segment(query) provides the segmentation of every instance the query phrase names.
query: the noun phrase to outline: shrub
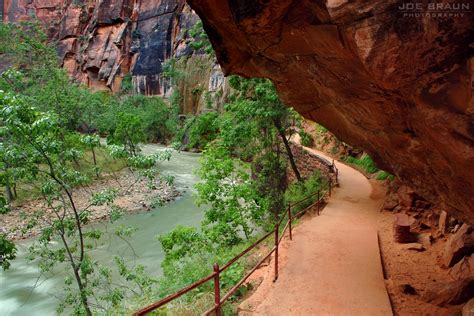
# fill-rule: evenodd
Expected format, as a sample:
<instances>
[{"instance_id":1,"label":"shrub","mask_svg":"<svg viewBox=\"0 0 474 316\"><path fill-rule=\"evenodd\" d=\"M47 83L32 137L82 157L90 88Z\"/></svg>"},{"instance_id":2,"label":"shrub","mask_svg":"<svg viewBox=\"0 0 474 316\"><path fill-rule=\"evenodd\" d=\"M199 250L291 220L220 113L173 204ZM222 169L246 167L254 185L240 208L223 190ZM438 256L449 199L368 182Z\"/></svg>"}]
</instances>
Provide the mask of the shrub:
<instances>
[{"instance_id":1,"label":"shrub","mask_svg":"<svg viewBox=\"0 0 474 316\"><path fill-rule=\"evenodd\" d=\"M349 163L360 167L366 172L370 174L372 174L378 171L379 171L372 159L369 155L365 154L364 154L359 158L358 158L350 156L345 157L344 160Z\"/></svg>"},{"instance_id":2,"label":"shrub","mask_svg":"<svg viewBox=\"0 0 474 316\"><path fill-rule=\"evenodd\" d=\"M178 111L177 107L167 105L160 97L148 97L141 95L132 95L121 100L117 99L110 100L106 111L99 117L98 127L101 132L105 134L113 135L118 127L121 119L116 113L123 113L128 116L132 115L138 118L142 131L146 136L144 140L154 142L166 142L170 140L176 132L178 124Z\"/></svg>"},{"instance_id":3,"label":"shrub","mask_svg":"<svg viewBox=\"0 0 474 316\"><path fill-rule=\"evenodd\" d=\"M133 91L132 76L130 73L126 75L123 78L121 85L121 92L124 93L130 93Z\"/></svg>"},{"instance_id":4,"label":"shrub","mask_svg":"<svg viewBox=\"0 0 474 316\"><path fill-rule=\"evenodd\" d=\"M316 131L318 134L322 134L328 132L327 128L325 128L325 127L321 125L316 123L315 126L316 124Z\"/></svg>"},{"instance_id":5,"label":"shrub","mask_svg":"<svg viewBox=\"0 0 474 316\"><path fill-rule=\"evenodd\" d=\"M302 145L307 147L313 145L313 140L310 134L309 134L303 130L299 132L299 134L301 138L301 143Z\"/></svg>"},{"instance_id":6,"label":"shrub","mask_svg":"<svg viewBox=\"0 0 474 316\"><path fill-rule=\"evenodd\" d=\"M218 135L219 131L219 114L216 112L207 112L193 119L188 123L186 127L189 128L189 141L186 148L193 148L201 150L205 148L207 144L216 139Z\"/></svg>"},{"instance_id":7,"label":"shrub","mask_svg":"<svg viewBox=\"0 0 474 316\"><path fill-rule=\"evenodd\" d=\"M394 179L394 176L391 174L385 171L381 170L381 171L377 173L376 180L383 181L387 179L392 180Z\"/></svg>"},{"instance_id":8,"label":"shrub","mask_svg":"<svg viewBox=\"0 0 474 316\"><path fill-rule=\"evenodd\" d=\"M327 181L322 177L320 172L321 171L317 170L306 180L303 183L299 182L294 183L289 186L285 193L285 204L298 202L320 190L325 189L327 185ZM317 195L314 196L292 208L292 212L295 213L307 207L313 203L317 199Z\"/></svg>"},{"instance_id":9,"label":"shrub","mask_svg":"<svg viewBox=\"0 0 474 316\"><path fill-rule=\"evenodd\" d=\"M180 226L174 232L167 234L165 238L159 237L162 244L165 249L166 257L162 264L163 270L163 276L159 281L159 291L158 296L163 297L177 291L186 286L212 273L213 269L213 263L217 262L221 266L249 246L252 241L244 243L231 247L199 247L202 241L203 235L199 234L194 228ZM171 314L201 314L213 305L213 284L210 280L189 293L182 296L165 307L161 311ZM221 291L226 291L236 284L255 263L252 256L246 256L227 268L220 276L221 286ZM224 315L232 315L236 312L232 310L233 306L230 304L224 304ZM241 287L234 295L230 302L235 298L239 297L247 292L247 287ZM175 256L177 254L174 250L185 250L185 252ZM177 246L174 242L182 243L183 245ZM190 311L189 306L194 308ZM170 246L173 250L169 252Z\"/></svg>"},{"instance_id":10,"label":"shrub","mask_svg":"<svg viewBox=\"0 0 474 316\"><path fill-rule=\"evenodd\" d=\"M141 121L139 116L132 114L133 113L120 112L117 116L117 124L115 129L112 134L109 135L107 142L113 144L121 144L128 151L130 155L137 155L138 151L137 143L144 141L146 137L144 131L143 125Z\"/></svg>"},{"instance_id":11,"label":"shrub","mask_svg":"<svg viewBox=\"0 0 474 316\"><path fill-rule=\"evenodd\" d=\"M197 252L205 247L206 243L204 236L199 233L196 228L192 227L186 227L181 225L177 225L172 231L164 235L158 236L158 240L159 240L162 246L165 253L167 262L172 261L179 260L188 256L191 256L192 254ZM168 263L164 263L165 266Z\"/></svg>"},{"instance_id":12,"label":"shrub","mask_svg":"<svg viewBox=\"0 0 474 316\"><path fill-rule=\"evenodd\" d=\"M0 195L0 214L7 214L10 210L10 208L7 199L3 196Z\"/></svg>"}]
</instances>

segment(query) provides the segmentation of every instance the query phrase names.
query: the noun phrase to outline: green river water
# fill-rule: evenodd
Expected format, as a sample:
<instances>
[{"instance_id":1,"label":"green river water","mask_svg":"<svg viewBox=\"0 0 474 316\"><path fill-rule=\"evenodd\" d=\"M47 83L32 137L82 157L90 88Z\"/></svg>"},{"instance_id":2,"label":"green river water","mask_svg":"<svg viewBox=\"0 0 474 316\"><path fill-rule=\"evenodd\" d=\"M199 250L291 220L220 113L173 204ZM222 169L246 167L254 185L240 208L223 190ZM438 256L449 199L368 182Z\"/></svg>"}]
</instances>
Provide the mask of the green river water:
<instances>
[{"instance_id":1,"label":"green river water","mask_svg":"<svg viewBox=\"0 0 474 316\"><path fill-rule=\"evenodd\" d=\"M175 184L179 191L184 193L174 201L149 212L136 214L126 215L120 220L112 224L93 224L107 232L106 237L100 242L99 247L93 252L93 256L103 264L114 266L113 259L114 255L123 256L129 266L138 263L145 265L148 272L153 276L159 276L161 272L160 264L164 255L156 236L170 231L177 225L199 226L204 211L194 204L192 194L194 192L193 185L200 179L193 173L198 167L199 154L187 153L179 153L174 151L170 162L162 162L162 169L164 173L175 176ZM18 256L8 271L0 271L0 315L39 316L56 314L56 308L59 302L57 297L62 295L64 282L64 268L59 268L51 275L39 278L40 274L36 265L26 260L25 256L32 241L30 240L18 243ZM115 227L122 224L135 226L140 229L132 235L130 240L133 250L125 243L114 238L113 232ZM143 151L147 154L166 149L157 145L145 145Z\"/></svg>"}]
</instances>

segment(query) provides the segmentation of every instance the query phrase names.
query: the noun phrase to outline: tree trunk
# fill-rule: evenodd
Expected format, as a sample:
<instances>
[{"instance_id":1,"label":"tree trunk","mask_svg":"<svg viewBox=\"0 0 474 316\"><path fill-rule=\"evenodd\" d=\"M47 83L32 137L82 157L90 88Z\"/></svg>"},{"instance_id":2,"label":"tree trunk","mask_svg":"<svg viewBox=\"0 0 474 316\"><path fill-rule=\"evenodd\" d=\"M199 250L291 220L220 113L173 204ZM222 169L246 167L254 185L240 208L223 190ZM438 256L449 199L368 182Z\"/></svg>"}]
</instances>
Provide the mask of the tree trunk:
<instances>
[{"instance_id":1,"label":"tree trunk","mask_svg":"<svg viewBox=\"0 0 474 316\"><path fill-rule=\"evenodd\" d=\"M14 198L11 187L9 182L8 181L5 185L5 193L8 205L9 203L9 206L14 199Z\"/></svg>"},{"instance_id":2,"label":"tree trunk","mask_svg":"<svg viewBox=\"0 0 474 316\"><path fill-rule=\"evenodd\" d=\"M294 157L292 153L291 148L282 127L280 122L278 120L274 120L274 124L279 134L282 139L289 158L290 164L296 177L298 182L302 182L302 178L295 162Z\"/></svg>"},{"instance_id":3,"label":"tree trunk","mask_svg":"<svg viewBox=\"0 0 474 316\"><path fill-rule=\"evenodd\" d=\"M75 260L68 243L64 235L64 233L59 233L59 235L62 241L70 261L71 266L73 270L73 271L80 294L81 302L84 308L86 313L88 316L92 316L93 315L90 309L90 308L87 296L85 293L85 287L79 272L79 266L82 262L82 260L78 263L75 262ZM62 225L64 230L64 222L61 222Z\"/></svg>"},{"instance_id":4,"label":"tree trunk","mask_svg":"<svg viewBox=\"0 0 474 316\"><path fill-rule=\"evenodd\" d=\"M16 200L18 196L17 191L17 186L15 182L13 185L13 191L14 199Z\"/></svg>"},{"instance_id":5,"label":"tree trunk","mask_svg":"<svg viewBox=\"0 0 474 316\"><path fill-rule=\"evenodd\" d=\"M99 179L99 171L97 167L97 163L96 156L95 152L94 147L91 147L91 148L93 159L94 164L95 168L96 178Z\"/></svg>"}]
</instances>

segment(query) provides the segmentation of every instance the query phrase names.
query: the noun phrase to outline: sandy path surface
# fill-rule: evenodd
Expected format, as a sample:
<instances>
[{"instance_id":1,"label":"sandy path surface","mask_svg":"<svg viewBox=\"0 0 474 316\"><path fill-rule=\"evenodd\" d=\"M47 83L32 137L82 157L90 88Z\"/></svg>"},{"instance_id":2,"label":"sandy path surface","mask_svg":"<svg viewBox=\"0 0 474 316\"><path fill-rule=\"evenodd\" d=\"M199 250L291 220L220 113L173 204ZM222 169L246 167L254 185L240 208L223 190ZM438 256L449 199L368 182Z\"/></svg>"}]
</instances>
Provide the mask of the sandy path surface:
<instances>
[{"instance_id":1,"label":"sandy path surface","mask_svg":"<svg viewBox=\"0 0 474 316\"><path fill-rule=\"evenodd\" d=\"M377 236L376 223L381 201L371 198L372 188L370 182L358 171L341 163L336 163L339 170L339 178L340 188L336 188L320 216L308 215L294 230L293 239L290 243L287 237L281 245L281 262L278 282L273 283L273 262L262 272L263 282L257 289L240 307L239 315L392 315L389 299L384 283ZM318 154L331 159L320 152L306 148Z\"/></svg>"}]
</instances>

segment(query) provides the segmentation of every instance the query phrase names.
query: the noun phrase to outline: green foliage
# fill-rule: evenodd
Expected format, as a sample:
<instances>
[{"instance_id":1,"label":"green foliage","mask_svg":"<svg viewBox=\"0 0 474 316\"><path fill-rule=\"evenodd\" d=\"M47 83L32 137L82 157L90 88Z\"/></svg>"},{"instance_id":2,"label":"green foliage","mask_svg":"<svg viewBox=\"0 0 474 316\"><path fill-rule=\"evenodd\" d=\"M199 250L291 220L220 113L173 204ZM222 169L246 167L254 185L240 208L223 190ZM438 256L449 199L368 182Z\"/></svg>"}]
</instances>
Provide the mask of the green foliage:
<instances>
[{"instance_id":1,"label":"green foliage","mask_svg":"<svg viewBox=\"0 0 474 316\"><path fill-rule=\"evenodd\" d=\"M132 76L130 73L124 76L121 85L121 93L126 94L132 93L133 89Z\"/></svg>"},{"instance_id":2,"label":"green foliage","mask_svg":"<svg viewBox=\"0 0 474 316\"><path fill-rule=\"evenodd\" d=\"M286 172L287 168L287 160L281 157L280 153L271 151L266 151L255 157L252 163L252 169L254 177L254 185L256 190L262 201L261 203L265 205L265 209L273 213L274 217L277 217L284 209L284 204L283 197L284 193L287 188L287 176Z\"/></svg>"},{"instance_id":3,"label":"green foliage","mask_svg":"<svg viewBox=\"0 0 474 316\"><path fill-rule=\"evenodd\" d=\"M7 239L7 238L6 234L0 234L0 266L5 270L9 269L10 265L11 265L10 261L15 259L16 257L16 247L14 243Z\"/></svg>"},{"instance_id":4,"label":"green foliage","mask_svg":"<svg viewBox=\"0 0 474 316\"><path fill-rule=\"evenodd\" d=\"M131 128L139 134L135 137L140 141L150 141L165 142L173 137L176 132L178 124L178 108L174 106L168 106L160 97L148 97L140 95L128 96L121 100L112 100L107 106L106 111L99 116L98 121L98 128L101 133L108 134L112 143L117 143L124 144L124 140L130 137L124 137L125 130ZM119 135L115 136L118 130Z\"/></svg>"},{"instance_id":5,"label":"green foliage","mask_svg":"<svg viewBox=\"0 0 474 316\"><path fill-rule=\"evenodd\" d=\"M207 140L202 164L199 174L203 181L196 186L198 190L198 203L210 206L205 212L205 218L202 224L203 232L212 243L230 246L236 245L252 237L256 227L269 227L268 223L283 210L283 194L287 186L286 173L288 159L283 153L291 154L286 147L287 135L294 132L293 128L300 117L281 103L274 87L267 79L245 79L238 77L231 77L231 84L236 91L232 98L232 102L226 105L224 114L219 118L217 113L211 112L197 118L189 128L190 145L195 145L195 138L202 139L204 134L214 136Z\"/></svg>"},{"instance_id":6,"label":"green foliage","mask_svg":"<svg viewBox=\"0 0 474 316\"><path fill-rule=\"evenodd\" d=\"M142 265L138 265L133 268L129 268L125 262L123 258L116 256L115 255L114 260L118 266L120 275L126 280L135 284L139 290L141 296L149 295L154 287L152 286L159 282L155 279L150 277L145 271L145 267ZM116 300L117 303L121 301L121 300ZM121 296L124 297L124 295Z\"/></svg>"},{"instance_id":7,"label":"green foliage","mask_svg":"<svg viewBox=\"0 0 474 316\"><path fill-rule=\"evenodd\" d=\"M214 243L230 246L236 245L243 241L243 237L249 239L253 234L256 224L261 220L265 210L257 203L258 197L245 165L231 158L228 151L223 146L215 146L207 149L202 160L202 164L199 174L203 181L195 186L198 190L197 201L198 205L204 204L210 206L205 212L205 218L202 224L204 233L208 239Z\"/></svg>"},{"instance_id":8,"label":"green foliage","mask_svg":"<svg viewBox=\"0 0 474 316\"><path fill-rule=\"evenodd\" d=\"M130 113L120 112L117 116L117 124L113 133L109 135L108 139L108 143L119 144L123 146L130 156L135 156L138 154L139 148L137 147L139 142L143 142L145 139L145 135L142 122L139 116Z\"/></svg>"},{"instance_id":9,"label":"green foliage","mask_svg":"<svg viewBox=\"0 0 474 316\"><path fill-rule=\"evenodd\" d=\"M328 132L327 128L326 128L323 126L317 123L315 123L316 131L319 134L323 134L327 132Z\"/></svg>"},{"instance_id":10,"label":"green foliage","mask_svg":"<svg viewBox=\"0 0 474 316\"><path fill-rule=\"evenodd\" d=\"M231 247L227 246L220 247L216 245L212 246L208 244L204 247L199 247L204 236L196 232L193 232L192 243L197 245L195 248L185 255L177 257L173 260L165 260L162 264L164 276L159 281L159 297L163 297L172 293L208 275L212 272L214 262L218 263L222 266L236 255L249 246L251 241ZM213 305L213 285L211 281L206 283L175 301L163 310L173 313L182 314L188 311L192 314L201 314ZM221 291L226 291L240 281L246 272L253 267L254 262L248 257L244 257L232 265L220 275ZM247 292L248 287L241 287L231 299L232 300L239 297ZM224 306L224 314L231 315L235 313L230 305ZM185 238L182 242L186 243L189 239ZM182 229L193 231L189 228L179 228ZM188 310L191 305L193 310Z\"/></svg>"},{"instance_id":11,"label":"green foliage","mask_svg":"<svg viewBox=\"0 0 474 316\"><path fill-rule=\"evenodd\" d=\"M117 270L99 265L94 258L91 251L105 235L100 229L85 229L91 218L91 207L105 208L112 222L118 220L125 211L114 203L117 193L114 189L91 193L88 205L79 207L74 190L79 188L88 191L84 186L90 183L92 175L99 178L99 171L115 172L126 165L132 170L133 177L148 179L151 187L159 174L161 181L172 183L173 179L159 173L158 165L160 161L169 160L171 155L168 151L150 156L139 155L137 144L142 141L157 140L165 141L173 136L177 125L177 109L168 107L160 98L148 98L141 96L117 97L104 93L92 93L71 81L57 63L56 52L47 42L43 32L36 24L0 25L0 39L9 38L8 44L2 45L0 53L7 57L14 65L0 75L0 183L9 195L0 197L0 214L9 210L8 203L19 187L31 197L35 192L44 199L42 209L24 213L25 227L20 227L22 234L40 225L40 235L30 248L29 258L37 263L42 273L51 272L59 265L68 267L65 279L64 298L57 311L78 315L87 315L112 308L133 295L146 296L156 281L148 277L143 266L128 267L121 258L116 258ZM5 234L0 234L0 264L6 270L15 256L15 245L8 240ZM122 224L113 233L125 243L136 229ZM111 145L106 148L101 148L99 135L93 134L98 131L108 135ZM117 274L124 278L115 283Z\"/></svg>"},{"instance_id":12,"label":"green foliage","mask_svg":"<svg viewBox=\"0 0 474 316\"><path fill-rule=\"evenodd\" d=\"M215 140L218 135L219 131L219 114L215 112L208 112L192 118L188 126L189 132L189 140L186 148L193 148L201 150L205 148L207 144Z\"/></svg>"},{"instance_id":13,"label":"green foliage","mask_svg":"<svg viewBox=\"0 0 474 316\"><path fill-rule=\"evenodd\" d=\"M313 140L310 134L309 134L303 130L302 129L299 133L301 140L301 144L306 147L309 147L313 145Z\"/></svg>"},{"instance_id":14,"label":"green foliage","mask_svg":"<svg viewBox=\"0 0 474 316\"><path fill-rule=\"evenodd\" d=\"M205 52L206 54L213 55L214 51L212 46L206 33L204 30L203 26L202 21L198 21L189 31L189 33L193 39L193 41L189 44L192 49L196 51L200 51L201 50Z\"/></svg>"},{"instance_id":15,"label":"green foliage","mask_svg":"<svg viewBox=\"0 0 474 316\"><path fill-rule=\"evenodd\" d=\"M181 107L182 97L178 89L174 89L169 99L170 105L176 112L177 113Z\"/></svg>"},{"instance_id":16,"label":"green foliage","mask_svg":"<svg viewBox=\"0 0 474 316\"><path fill-rule=\"evenodd\" d=\"M91 204L95 206L110 205L112 204L115 199L117 194L116 190L110 189L105 189L105 190L93 193L90 200Z\"/></svg>"},{"instance_id":17,"label":"green foliage","mask_svg":"<svg viewBox=\"0 0 474 316\"><path fill-rule=\"evenodd\" d=\"M376 173L376 172L380 170L378 169L370 156L364 153L360 158L358 158L350 156L345 157L344 160L345 161L351 164L355 165L359 167L364 171L370 174Z\"/></svg>"},{"instance_id":18,"label":"green foliage","mask_svg":"<svg viewBox=\"0 0 474 316\"><path fill-rule=\"evenodd\" d=\"M6 198L4 196L0 196L0 215L2 214L6 214L10 211L10 207L8 202Z\"/></svg>"},{"instance_id":19,"label":"green foliage","mask_svg":"<svg viewBox=\"0 0 474 316\"><path fill-rule=\"evenodd\" d=\"M0 25L0 39L2 43L1 53L12 58L16 65L23 64L39 70L43 70L56 64L56 53L53 47L47 44L47 36L41 29L40 23L36 21L29 21L18 24L4 23Z\"/></svg>"},{"instance_id":20,"label":"green foliage","mask_svg":"<svg viewBox=\"0 0 474 316\"><path fill-rule=\"evenodd\" d=\"M377 173L376 180L383 181L389 179L389 180L393 180L394 178L395 177L391 174L385 171L382 170Z\"/></svg>"},{"instance_id":21,"label":"green foliage","mask_svg":"<svg viewBox=\"0 0 474 316\"><path fill-rule=\"evenodd\" d=\"M166 261L172 261L179 260L200 251L205 247L207 243L205 239L195 228L178 225L170 232L164 235L159 236L158 239L160 242L166 255Z\"/></svg>"},{"instance_id":22,"label":"green foliage","mask_svg":"<svg viewBox=\"0 0 474 316\"><path fill-rule=\"evenodd\" d=\"M14 65L0 76L0 89L9 92L20 93L28 98L28 103L41 111L51 111L58 115L59 124L67 130L80 130L91 134L98 130L103 134L113 134L121 122L116 113L124 113L128 116L133 115L139 117L141 129L146 136L146 141L166 141L172 138L177 128L178 107L166 105L160 97L145 97L141 95L127 96L121 98L102 92L93 93L71 81L64 70L59 67L55 50L47 43L45 35L37 25L29 23L17 26L8 24L0 25L0 36L11 37L4 49L13 61ZM131 91L131 75L126 75L123 81L123 89Z\"/></svg>"},{"instance_id":23,"label":"green foliage","mask_svg":"<svg viewBox=\"0 0 474 316\"><path fill-rule=\"evenodd\" d=\"M181 69L180 62L175 58L168 58L162 65L162 75L166 78L170 80L173 86L176 86L180 80L182 80L185 76L185 75Z\"/></svg>"},{"instance_id":24,"label":"green foliage","mask_svg":"<svg viewBox=\"0 0 474 316\"><path fill-rule=\"evenodd\" d=\"M57 115L53 112L43 113L28 105L27 98L0 91L0 137L3 141L0 153L0 161L9 161L8 169L21 168L23 179L33 181L39 187L49 215L47 225L41 227L41 233L38 239L30 248L30 259L36 261L42 273L51 272L60 263L68 264L70 269L65 281L65 296L58 308L58 312L67 312L79 315L91 315L94 308L99 307L106 310L119 304L121 300L134 294L143 295L150 290L154 281L147 276L142 266L127 268L122 261L117 261L119 273L125 280L127 285L114 285L111 281L112 270L99 265L91 255L91 251L104 234L98 229L85 230L84 226L90 222L91 206L106 207L112 220L117 220L124 211L113 203L117 193L113 189L91 193L89 207L79 208L73 192L77 187L82 187L89 182L89 178L74 167L82 156L82 148L94 148L100 144L97 136L88 135L80 136L65 129ZM112 153L129 163L129 167L145 173L150 169L154 170L147 175L151 178L157 171L156 166L159 161L170 159L170 152L164 152L147 157L138 155L132 156L121 146ZM6 270L14 256L14 250L11 243L2 235L1 248L2 265ZM25 214L28 224L21 230L26 232L44 221L45 210L38 210L30 214ZM122 224L113 232L121 239L129 238L136 229ZM51 246L51 241L59 242L58 246Z\"/></svg>"},{"instance_id":25,"label":"green foliage","mask_svg":"<svg viewBox=\"0 0 474 316\"><path fill-rule=\"evenodd\" d=\"M10 24L4 23L6 24L1 23L3 24L0 27L0 42L2 42L2 44L0 47L0 54L5 54L9 53L11 49L10 34L13 32L11 31L12 25Z\"/></svg>"},{"instance_id":26,"label":"green foliage","mask_svg":"<svg viewBox=\"0 0 474 316\"><path fill-rule=\"evenodd\" d=\"M56 216L51 219L51 225L44 228L38 242L30 247L31 256L39 258L39 266L42 272L51 271L56 264L65 261L68 254L72 270L74 271L80 292L70 292L70 296L79 297L82 304L77 307L90 315L90 309L87 296L83 289L88 285L86 280L91 273L88 267L89 260L87 255L84 236L81 231L82 225L88 222L88 210L77 210L72 193L72 187L82 185L87 182L87 178L68 166L68 162L73 160L76 156L73 152L79 152L76 148L72 147L65 137L66 133L61 126L60 121L56 115L49 113L45 114L36 111L25 103L23 98L1 92L0 97L1 110L0 117L2 127L0 137L9 139L5 152L15 158L14 163L22 166L25 170L25 177L35 178L39 182L43 196L48 206ZM64 246L56 249L50 249L49 242L53 236L60 236ZM42 212L36 212L25 229L31 229L36 225ZM65 216L69 213L74 215Z\"/></svg>"},{"instance_id":27,"label":"green foliage","mask_svg":"<svg viewBox=\"0 0 474 316\"><path fill-rule=\"evenodd\" d=\"M291 184L288 188L284 195L285 205L292 204L296 202L300 201L309 196L313 194L319 190L325 190L328 184L326 179L322 177L320 172L317 170L306 180L303 183L299 182ZM292 208L292 212L295 213L307 207L316 201L318 195L313 195L312 197Z\"/></svg>"},{"instance_id":28,"label":"green foliage","mask_svg":"<svg viewBox=\"0 0 474 316\"><path fill-rule=\"evenodd\" d=\"M101 93L92 93L76 84L70 81L65 71L59 67L55 49L47 43L47 38L36 23L23 23L19 25L0 25L1 33L9 33L10 39L6 54L13 61L13 66L0 76L0 89L8 92L19 93L28 98L28 103L38 109L44 111L52 111L57 114L59 124L63 127L70 130L81 129L89 132L93 130L95 123L94 118L103 110Z\"/></svg>"}]
</instances>

